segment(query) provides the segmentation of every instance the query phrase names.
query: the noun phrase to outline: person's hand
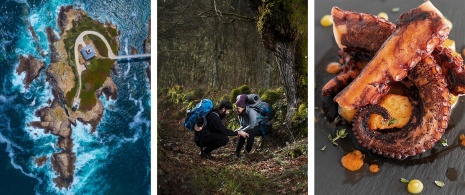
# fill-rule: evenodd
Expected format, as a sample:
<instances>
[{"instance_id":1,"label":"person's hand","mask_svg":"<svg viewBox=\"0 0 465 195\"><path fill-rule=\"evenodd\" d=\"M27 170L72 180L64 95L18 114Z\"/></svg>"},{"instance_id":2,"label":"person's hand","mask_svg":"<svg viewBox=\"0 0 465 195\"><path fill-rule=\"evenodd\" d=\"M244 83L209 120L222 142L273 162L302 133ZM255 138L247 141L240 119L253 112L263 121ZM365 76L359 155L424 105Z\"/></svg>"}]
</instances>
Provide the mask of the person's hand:
<instances>
[{"instance_id":1,"label":"person's hand","mask_svg":"<svg viewBox=\"0 0 465 195\"><path fill-rule=\"evenodd\" d=\"M238 134L240 136L244 137L245 138L249 137L249 134L243 131L239 131Z\"/></svg>"}]
</instances>

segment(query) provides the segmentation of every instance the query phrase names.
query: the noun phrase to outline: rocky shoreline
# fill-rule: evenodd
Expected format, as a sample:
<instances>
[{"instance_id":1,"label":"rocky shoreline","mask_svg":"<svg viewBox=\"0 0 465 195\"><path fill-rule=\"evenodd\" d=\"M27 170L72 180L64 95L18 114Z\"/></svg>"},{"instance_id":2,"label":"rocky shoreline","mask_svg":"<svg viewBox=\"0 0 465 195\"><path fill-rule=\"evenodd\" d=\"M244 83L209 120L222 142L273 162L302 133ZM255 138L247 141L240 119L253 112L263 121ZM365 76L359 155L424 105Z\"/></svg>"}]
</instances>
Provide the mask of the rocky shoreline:
<instances>
[{"instance_id":1,"label":"rocky shoreline","mask_svg":"<svg viewBox=\"0 0 465 195\"><path fill-rule=\"evenodd\" d=\"M102 102L97 98L97 102L90 111L81 111L83 110L72 111L67 104L66 94L78 85L76 77L76 66L74 60L69 60L68 51L75 52L70 48L66 48L64 40L67 35L67 32L73 28L73 24L81 20L82 17L87 15L83 10L75 9L71 6L61 7L57 22L60 29L60 40L55 34L51 28L46 29L47 38L49 42L50 52L50 63L46 71L47 80L51 85L54 98L49 105L36 111L36 116L40 118L40 121L33 121L27 125L42 129L46 133L50 133L58 137L56 144L62 150L51 155L50 159L53 168L58 176L53 179L58 188L69 188L73 181L75 168L76 155L73 149L72 129L71 125L76 125L76 121L78 120L85 124L89 124L93 127L91 133L95 131L103 115L104 109ZM33 59L27 58L20 56L21 60L20 67L17 69L19 75L21 71L26 71L25 85L28 87L31 78L37 77L41 69L45 67L45 63L40 63ZM107 77L105 81L101 87L95 91L96 98L104 94L109 98L116 100L117 96L117 87L111 78ZM46 156L36 158L35 163L39 166L48 160ZM96 25L100 25L117 29L114 25L108 23L102 24L95 20ZM119 37L112 37L114 39L108 41L116 44L119 49Z\"/></svg>"},{"instance_id":2,"label":"rocky shoreline","mask_svg":"<svg viewBox=\"0 0 465 195\"><path fill-rule=\"evenodd\" d=\"M36 79L40 74L41 70L45 68L45 62L41 61L37 59L32 56L25 57L21 55L19 56L20 62L18 67L16 70L17 74L20 74L24 72L26 73L25 79L23 81L25 88L29 88L29 86L35 78Z\"/></svg>"}]
</instances>

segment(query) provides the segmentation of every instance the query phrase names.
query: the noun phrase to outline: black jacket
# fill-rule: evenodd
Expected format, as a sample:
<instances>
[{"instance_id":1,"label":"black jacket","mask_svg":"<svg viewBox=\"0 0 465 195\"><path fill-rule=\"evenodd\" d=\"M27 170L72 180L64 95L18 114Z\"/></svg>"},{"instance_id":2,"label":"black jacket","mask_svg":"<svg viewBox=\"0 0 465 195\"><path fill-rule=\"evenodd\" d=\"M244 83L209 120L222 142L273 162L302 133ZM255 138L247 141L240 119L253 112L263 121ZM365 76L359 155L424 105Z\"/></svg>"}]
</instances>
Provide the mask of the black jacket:
<instances>
[{"instance_id":1,"label":"black jacket","mask_svg":"<svg viewBox=\"0 0 465 195\"><path fill-rule=\"evenodd\" d=\"M202 131L205 131L205 133L212 133L223 134L229 136L237 136L238 134L237 132L230 130L224 126L221 119L219 115L219 111L218 109L214 109L207 114L206 117L207 124Z\"/></svg>"}]
</instances>

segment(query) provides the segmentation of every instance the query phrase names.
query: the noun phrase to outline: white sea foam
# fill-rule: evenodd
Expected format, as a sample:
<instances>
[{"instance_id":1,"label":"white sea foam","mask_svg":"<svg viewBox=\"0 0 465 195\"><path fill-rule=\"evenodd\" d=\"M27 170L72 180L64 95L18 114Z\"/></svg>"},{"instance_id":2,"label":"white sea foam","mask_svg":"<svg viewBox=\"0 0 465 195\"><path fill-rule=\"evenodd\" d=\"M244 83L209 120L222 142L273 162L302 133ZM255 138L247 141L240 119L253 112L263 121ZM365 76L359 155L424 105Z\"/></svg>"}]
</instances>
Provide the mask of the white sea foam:
<instances>
[{"instance_id":1,"label":"white sea foam","mask_svg":"<svg viewBox=\"0 0 465 195\"><path fill-rule=\"evenodd\" d=\"M150 126L150 121L142 117L142 112L143 114L144 110L141 98L138 100L139 110L135 116L134 115L133 123L132 121L129 125L131 129L132 129L137 126L144 124L148 127Z\"/></svg>"},{"instance_id":2,"label":"white sea foam","mask_svg":"<svg viewBox=\"0 0 465 195\"><path fill-rule=\"evenodd\" d=\"M21 171L21 173L27 176L35 179L39 181L39 185L43 183L42 179L31 173L26 173L21 166L15 163L14 161L15 153L14 148L21 148L6 138L1 134L0 135L0 143L6 143L7 145L6 150L5 150L10 158L10 162L12 166L16 169Z\"/></svg>"},{"instance_id":3,"label":"white sea foam","mask_svg":"<svg viewBox=\"0 0 465 195\"><path fill-rule=\"evenodd\" d=\"M38 14L33 14L28 17L28 18L31 25L32 26L38 25L37 24L39 20L39 18Z\"/></svg>"},{"instance_id":4,"label":"white sea foam","mask_svg":"<svg viewBox=\"0 0 465 195\"><path fill-rule=\"evenodd\" d=\"M26 91L25 87L23 83L24 78L25 79L26 74L27 73L23 72L20 74L16 74L16 71L13 75L13 79L11 80L13 87L14 88L18 88L20 89L20 93L24 93ZM19 66L19 62L16 67L15 65L15 69Z\"/></svg>"}]
</instances>

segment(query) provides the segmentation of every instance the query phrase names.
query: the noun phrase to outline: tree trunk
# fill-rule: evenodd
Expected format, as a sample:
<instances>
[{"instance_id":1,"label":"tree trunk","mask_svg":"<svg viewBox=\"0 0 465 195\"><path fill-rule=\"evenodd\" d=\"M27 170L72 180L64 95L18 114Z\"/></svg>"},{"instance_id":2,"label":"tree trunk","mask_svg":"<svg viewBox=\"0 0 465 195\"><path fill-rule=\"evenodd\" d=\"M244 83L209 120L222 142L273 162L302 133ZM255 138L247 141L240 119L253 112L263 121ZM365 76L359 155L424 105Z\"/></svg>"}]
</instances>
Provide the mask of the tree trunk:
<instances>
[{"instance_id":1,"label":"tree trunk","mask_svg":"<svg viewBox=\"0 0 465 195\"><path fill-rule=\"evenodd\" d=\"M268 51L268 54L265 60L265 74L264 87L265 89L269 89L270 87L271 67L272 69L271 64L272 53Z\"/></svg>"},{"instance_id":2,"label":"tree trunk","mask_svg":"<svg viewBox=\"0 0 465 195\"><path fill-rule=\"evenodd\" d=\"M291 127L291 120L296 111L298 99L297 94L297 81L296 83L297 74L295 66L294 52L294 48L292 43L276 42L276 49L274 53L277 60L280 73L281 77L283 80L284 88L286 92L286 98L288 102L287 108L286 121L286 127L290 129Z\"/></svg>"},{"instance_id":3,"label":"tree trunk","mask_svg":"<svg viewBox=\"0 0 465 195\"><path fill-rule=\"evenodd\" d=\"M220 35L216 35L215 39L214 54L214 62L212 70L212 76L211 87L215 87L217 85L218 75L218 70L220 58L220 54L219 47L220 44L218 40L219 39L218 36Z\"/></svg>"}]
</instances>

